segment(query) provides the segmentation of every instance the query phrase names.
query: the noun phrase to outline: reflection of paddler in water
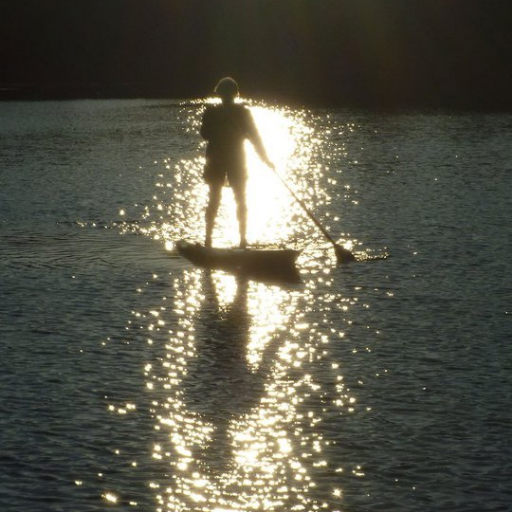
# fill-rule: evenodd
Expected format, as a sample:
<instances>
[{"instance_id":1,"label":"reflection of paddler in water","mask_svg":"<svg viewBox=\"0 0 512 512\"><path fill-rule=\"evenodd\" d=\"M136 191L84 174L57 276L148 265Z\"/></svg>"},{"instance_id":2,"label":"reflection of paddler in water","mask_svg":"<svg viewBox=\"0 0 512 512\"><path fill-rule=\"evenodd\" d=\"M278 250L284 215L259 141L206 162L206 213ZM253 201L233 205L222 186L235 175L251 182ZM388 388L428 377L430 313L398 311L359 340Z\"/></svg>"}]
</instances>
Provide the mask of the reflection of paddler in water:
<instances>
[{"instance_id":1,"label":"reflection of paddler in water","mask_svg":"<svg viewBox=\"0 0 512 512\"><path fill-rule=\"evenodd\" d=\"M199 414L205 420L212 425L211 439L203 453L202 462L211 470L224 472L232 459L229 429L233 419L241 418L257 405L263 393L270 363L277 347L267 347L262 360L256 370L251 368L247 359L247 350L250 338L251 317L248 311L248 279L238 278L236 293L232 303L226 306L220 305L213 274L205 270L203 288L204 299L202 307L195 325L196 336L199 343L197 357L189 367L184 383L185 399L188 408Z\"/></svg>"},{"instance_id":2,"label":"reflection of paddler in water","mask_svg":"<svg viewBox=\"0 0 512 512\"><path fill-rule=\"evenodd\" d=\"M237 83L231 78L225 77L216 85L215 92L222 100L222 104L207 107L203 116L200 134L207 141L206 158L206 163L204 171L204 178L209 186L209 201L206 212L206 231L205 246L210 247L212 243L212 236L214 225L221 199L222 189L225 183L231 187L236 201L240 238L240 247L246 247L247 209L245 193L246 189L247 175L244 146L245 140L249 140L253 145L260 158L269 166L274 167L267 155L249 108L235 102L239 92Z\"/></svg>"}]
</instances>

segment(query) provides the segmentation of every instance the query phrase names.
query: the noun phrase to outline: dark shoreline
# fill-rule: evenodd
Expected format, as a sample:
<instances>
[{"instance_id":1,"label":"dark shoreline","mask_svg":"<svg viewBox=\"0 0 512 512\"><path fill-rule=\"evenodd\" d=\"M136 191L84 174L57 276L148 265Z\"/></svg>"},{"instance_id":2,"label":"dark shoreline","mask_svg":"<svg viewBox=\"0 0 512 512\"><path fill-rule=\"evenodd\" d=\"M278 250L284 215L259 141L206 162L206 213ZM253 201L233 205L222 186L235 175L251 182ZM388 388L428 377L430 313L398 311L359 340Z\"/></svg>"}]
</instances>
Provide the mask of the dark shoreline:
<instances>
[{"instance_id":1,"label":"dark shoreline","mask_svg":"<svg viewBox=\"0 0 512 512\"><path fill-rule=\"evenodd\" d=\"M406 99L402 101L378 101L372 98L349 98L345 96L337 98L330 96L323 98L311 98L297 94L287 96L283 94L268 92L247 91L244 96L258 100L262 100L272 104L277 104L300 108L349 108L379 110L443 110L489 112L512 112L512 98L507 97L501 98L495 96L483 98L470 98L459 96L452 98L418 98L414 100ZM78 100L151 99L157 100L180 99L187 100L207 97L210 91L157 90L153 88L136 85L90 86L83 86L27 85L0 86L0 102L23 101L55 101Z\"/></svg>"},{"instance_id":2,"label":"dark shoreline","mask_svg":"<svg viewBox=\"0 0 512 512\"><path fill-rule=\"evenodd\" d=\"M197 98L208 96L221 76L233 76L239 83L243 97L263 99L276 104L379 109L421 108L496 111L512 111L512 3L508 0L279 0L175 0L47 0L9 0L0 18L2 68L0 72L0 100L53 100L95 98Z\"/></svg>"}]
</instances>

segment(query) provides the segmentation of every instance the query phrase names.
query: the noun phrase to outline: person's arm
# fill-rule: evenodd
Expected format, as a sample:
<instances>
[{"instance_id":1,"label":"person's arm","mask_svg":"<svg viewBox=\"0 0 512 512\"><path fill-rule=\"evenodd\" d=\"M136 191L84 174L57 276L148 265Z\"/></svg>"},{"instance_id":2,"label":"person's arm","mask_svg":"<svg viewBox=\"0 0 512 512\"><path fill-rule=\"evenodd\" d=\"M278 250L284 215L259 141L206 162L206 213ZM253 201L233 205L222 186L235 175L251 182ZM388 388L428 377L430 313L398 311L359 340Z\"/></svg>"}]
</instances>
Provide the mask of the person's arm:
<instances>
[{"instance_id":1,"label":"person's arm","mask_svg":"<svg viewBox=\"0 0 512 512\"><path fill-rule=\"evenodd\" d=\"M211 122L212 112L211 107L206 107L205 111L203 115L202 122L200 129L200 134L203 139L208 140L211 138Z\"/></svg>"},{"instance_id":2,"label":"person's arm","mask_svg":"<svg viewBox=\"0 0 512 512\"><path fill-rule=\"evenodd\" d=\"M260 135L251 113L248 109L246 109L247 123L247 136L253 145L258 155L263 162L270 167L274 168L274 165L268 156Z\"/></svg>"}]
</instances>

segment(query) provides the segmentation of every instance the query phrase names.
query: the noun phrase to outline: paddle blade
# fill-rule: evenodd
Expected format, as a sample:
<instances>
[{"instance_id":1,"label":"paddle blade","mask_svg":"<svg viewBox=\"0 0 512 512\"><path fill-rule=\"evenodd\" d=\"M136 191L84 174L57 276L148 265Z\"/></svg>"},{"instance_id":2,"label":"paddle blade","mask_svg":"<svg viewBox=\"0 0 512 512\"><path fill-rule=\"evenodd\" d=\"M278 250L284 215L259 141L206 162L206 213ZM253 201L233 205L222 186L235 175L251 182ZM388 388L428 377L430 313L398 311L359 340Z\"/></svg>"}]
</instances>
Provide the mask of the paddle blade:
<instances>
[{"instance_id":1,"label":"paddle blade","mask_svg":"<svg viewBox=\"0 0 512 512\"><path fill-rule=\"evenodd\" d=\"M335 252L338 263L347 263L356 261L354 254L349 250L336 244L335 248Z\"/></svg>"}]
</instances>

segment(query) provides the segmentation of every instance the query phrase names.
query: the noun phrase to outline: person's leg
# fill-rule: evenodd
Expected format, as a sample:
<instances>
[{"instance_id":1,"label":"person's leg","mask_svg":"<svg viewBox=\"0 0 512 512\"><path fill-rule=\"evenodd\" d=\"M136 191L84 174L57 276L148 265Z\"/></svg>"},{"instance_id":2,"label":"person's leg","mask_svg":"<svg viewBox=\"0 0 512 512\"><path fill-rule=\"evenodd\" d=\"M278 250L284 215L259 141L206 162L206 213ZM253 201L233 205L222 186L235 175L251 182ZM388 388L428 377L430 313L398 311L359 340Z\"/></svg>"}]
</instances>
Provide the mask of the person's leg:
<instances>
[{"instance_id":1,"label":"person's leg","mask_svg":"<svg viewBox=\"0 0 512 512\"><path fill-rule=\"evenodd\" d=\"M212 243L212 236L215 220L219 207L221 199L222 189L222 185L214 184L210 184L209 197L209 201L206 210L205 218L206 220L206 228L205 247L211 247Z\"/></svg>"},{"instance_id":2,"label":"person's leg","mask_svg":"<svg viewBox=\"0 0 512 512\"><path fill-rule=\"evenodd\" d=\"M240 242L240 247L244 249L247 245L246 235L247 227L247 209L246 200L245 185L245 181L233 187L233 191L237 206L237 216L239 224Z\"/></svg>"}]
</instances>

